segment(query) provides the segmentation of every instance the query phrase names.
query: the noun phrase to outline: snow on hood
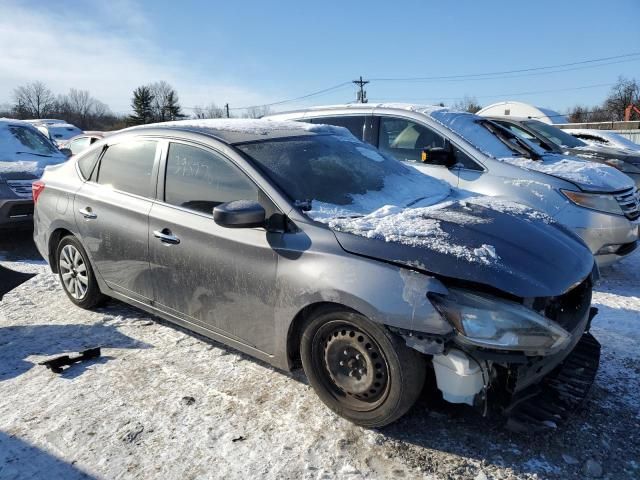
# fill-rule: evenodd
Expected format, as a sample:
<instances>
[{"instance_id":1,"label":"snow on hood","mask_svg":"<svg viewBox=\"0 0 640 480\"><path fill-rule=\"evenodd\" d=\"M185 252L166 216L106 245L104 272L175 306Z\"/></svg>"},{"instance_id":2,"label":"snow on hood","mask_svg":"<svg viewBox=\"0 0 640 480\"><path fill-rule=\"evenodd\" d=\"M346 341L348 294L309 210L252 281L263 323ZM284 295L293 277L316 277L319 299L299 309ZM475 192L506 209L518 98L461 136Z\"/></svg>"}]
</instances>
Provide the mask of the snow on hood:
<instances>
[{"instance_id":1,"label":"snow on hood","mask_svg":"<svg viewBox=\"0 0 640 480\"><path fill-rule=\"evenodd\" d=\"M595 139L583 138L578 139L586 143L590 146L606 147L625 150L635 153L640 153L640 145L618 133L604 130L582 129L564 129L564 131L573 135L586 135L603 138L607 143Z\"/></svg>"},{"instance_id":2,"label":"snow on hood","mask_svg":"<svg viewBox=\"0 0 640 480\"><path fill-rule=\"evenodd\" d=\"M452 111L445 108L434 109L425 112L441 124L455 133L487 155L515 166L551 175L575 183L582 189L588 191L617 191L633 187L633 181L628 177L613 167L569 156L549 154L537 146L523 139L541 158L537 160L521 157L514 157L514 152L489 131L476 122L482 117L468 113Z\"/></svg>"},{"instance_id":3,"label":"snow on hood","mask_svg":"<svg viewBox=\"0 0 640 480\"><path fill-rule=\"evenodd\" d=\"M539 221L549 224L556 223L551 217L524 205L495 197L477 196L433 204L429 206L403 207L392 205L385 205L366 215L360 216L344 216L324 217L320 220L336 231L353 234L371 239L377 239L417 247L424 247L437 252L454 256L463 260L485 264L497 263L500 259L495 246L489 244L471 245L457 243L446 230L442 228L441 222L463 226L468 226L491 223L492 217L484 215L479 215L473 206L478 206L495 212L514 216L526 221Z\"/></svg>"},{"instance_id":4,"label":"snow on hood","mask_svg":"<svg viewBox=\"0 0 640 480\"><path fill-rule=\"evenodd\" d=\"M618 191L634 187L633 180L623 173L613 167L575 157L552 154L543 155L542 160L535 160L524 158L505 158L499 159L505 162L519 167L544 173L575 183L582 189L586 191Z\"/></svg>"}]
</instances>

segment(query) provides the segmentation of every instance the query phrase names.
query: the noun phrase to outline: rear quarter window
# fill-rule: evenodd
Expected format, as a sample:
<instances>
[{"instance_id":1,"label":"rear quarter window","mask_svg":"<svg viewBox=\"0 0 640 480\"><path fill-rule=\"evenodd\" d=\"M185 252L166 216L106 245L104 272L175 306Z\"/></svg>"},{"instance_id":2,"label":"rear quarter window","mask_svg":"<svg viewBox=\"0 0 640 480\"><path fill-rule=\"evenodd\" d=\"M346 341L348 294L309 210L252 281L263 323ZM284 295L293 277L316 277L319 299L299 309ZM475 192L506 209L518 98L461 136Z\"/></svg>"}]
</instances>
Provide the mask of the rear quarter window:
<instances>
[{"instance_id":1,"label":"rear quarter window","mask_svg":"<svg viewBox=\"0 0 640 480\"><path fill-rule=\"evenodd\" d=\"M86 180L90 180L92 173L99 158L103 150L102 148L97 148L87 152L81 155L77 160L78 167L81 173L82 177Z\"/></svg>"}]
</instances>

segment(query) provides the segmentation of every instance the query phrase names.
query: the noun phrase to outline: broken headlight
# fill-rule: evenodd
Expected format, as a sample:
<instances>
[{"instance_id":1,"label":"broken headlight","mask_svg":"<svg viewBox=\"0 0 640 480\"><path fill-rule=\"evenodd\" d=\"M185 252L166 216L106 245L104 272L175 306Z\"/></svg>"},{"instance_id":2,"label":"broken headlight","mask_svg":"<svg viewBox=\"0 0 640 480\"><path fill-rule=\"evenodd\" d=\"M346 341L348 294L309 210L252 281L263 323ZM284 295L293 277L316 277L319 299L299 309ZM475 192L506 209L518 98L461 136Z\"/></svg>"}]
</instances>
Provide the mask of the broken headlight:
<instances>
[{"instance_id":1,"label":"broken headlight","mask_svg":"<svg viewBox=\"0 0 640 480\"><path fill-rule=\"evenodd\" d=\"M459 332L461 341L473 345L502 350L516 350L534 354L547 354L560 349L570 340L570 334L554 322L521 304L484 294L461 289L449 288L448 295L434 294L429 295L430 300L437 309Z\"/></svg>"}]
</instances>

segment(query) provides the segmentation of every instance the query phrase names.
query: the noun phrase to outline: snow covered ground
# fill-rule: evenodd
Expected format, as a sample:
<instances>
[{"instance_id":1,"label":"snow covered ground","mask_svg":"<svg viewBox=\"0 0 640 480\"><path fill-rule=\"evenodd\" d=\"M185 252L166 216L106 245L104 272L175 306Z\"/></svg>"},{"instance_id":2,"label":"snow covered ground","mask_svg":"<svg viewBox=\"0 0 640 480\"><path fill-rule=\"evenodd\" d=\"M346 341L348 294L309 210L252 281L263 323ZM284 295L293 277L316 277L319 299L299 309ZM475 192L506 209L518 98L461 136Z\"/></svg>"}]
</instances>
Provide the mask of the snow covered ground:
<instances>
[{"instance_id":1,"label":"snow covered ground","mask_svg":"<svg viewBox=\"0 0 640 480\"><path fill-rule=\"evenodd\" d=\"M589 399L567 425L551 436L523 436L512 434L465 407L455 407L422 399L406 417L383 430L365 430L332 414L313 393L302 373L284 374L221 345L203 339L121 303L111 302L92 313L76 308L67 299L46 265L33 259L0 260L0 266L38 274L5 296L0 305L0 478L277 478L400 478L455 479L584 478L583 468L595 474L601 465L604 478L640 478L640 333L640 253L605 271L594 300L600 311L592 329L603 345L602 367ZM104 356L92 362L76 365L58 376L37 363L45 358L102 344Z\"/></svg>"}]
</instances>

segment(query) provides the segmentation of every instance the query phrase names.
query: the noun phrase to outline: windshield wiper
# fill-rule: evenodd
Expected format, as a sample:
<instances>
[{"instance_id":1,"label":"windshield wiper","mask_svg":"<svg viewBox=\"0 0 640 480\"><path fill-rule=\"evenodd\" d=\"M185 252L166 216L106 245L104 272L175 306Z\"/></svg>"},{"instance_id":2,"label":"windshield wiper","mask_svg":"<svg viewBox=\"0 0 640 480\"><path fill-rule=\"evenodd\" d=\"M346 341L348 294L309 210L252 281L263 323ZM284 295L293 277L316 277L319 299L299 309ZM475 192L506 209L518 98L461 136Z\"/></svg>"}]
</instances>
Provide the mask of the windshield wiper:
<instances>
[{"instance_id":1,"label":"windshield wiper","mask_svg":"<svg viewBox=\"0 0 640 480\"><path fill-rule=\"evenodd\" d=\"M51 155L42 154L38 153L30 152L25 152L19 151L15 153L18 154L24 154L33 155L50 158L53 156Z\"/></svg>"},{"instance_id":2,"label":"windshield wiper","mask_svg":"<svg viewBox=\"0 0 640 480\"><path fill-rule=\"evenodd\" d=\"M490 133L494 134L497 138L511 150L525 157L535 160L537 160L541 158L539 154L529 147L529 145L516 135L494 124L488 120L479 120L478 123L487 129ZM511 142L515 140L515 144Z\"/></svg>"}]
</instances>

